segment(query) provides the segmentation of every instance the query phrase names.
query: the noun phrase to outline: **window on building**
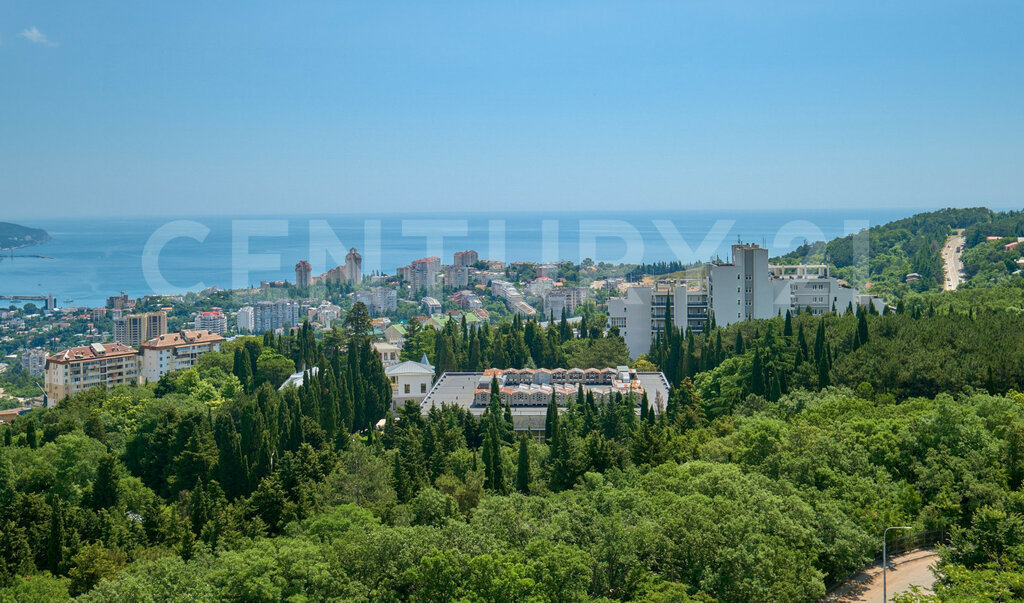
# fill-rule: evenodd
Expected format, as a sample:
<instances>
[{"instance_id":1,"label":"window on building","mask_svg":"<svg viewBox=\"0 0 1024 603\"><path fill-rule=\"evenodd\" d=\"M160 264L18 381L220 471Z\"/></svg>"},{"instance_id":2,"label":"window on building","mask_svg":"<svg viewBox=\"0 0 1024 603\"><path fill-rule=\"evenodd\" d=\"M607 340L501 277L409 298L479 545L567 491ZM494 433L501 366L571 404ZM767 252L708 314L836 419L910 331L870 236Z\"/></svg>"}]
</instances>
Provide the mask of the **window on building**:
<instances>
[{"instance_id":1,"label":"window on building","mask_svg":"<svg viewBox=\"0 0 1024 603\"><path fill-rule=\"evenodd\" d=\"M411 390L410 385L411 384L405 384L404 387L404 392L405 394L409 394Z\"/></svg>"},{"instance_id":2,"label":"window on building","mask_svg":"<svg viewBox=\"0 0 1024 603\"><path fill-rule=\"evenodd\" d=\"M426 383L421 383L420 386L420 393L426 393L427 390Z\"/></svg>"}]
</instances>

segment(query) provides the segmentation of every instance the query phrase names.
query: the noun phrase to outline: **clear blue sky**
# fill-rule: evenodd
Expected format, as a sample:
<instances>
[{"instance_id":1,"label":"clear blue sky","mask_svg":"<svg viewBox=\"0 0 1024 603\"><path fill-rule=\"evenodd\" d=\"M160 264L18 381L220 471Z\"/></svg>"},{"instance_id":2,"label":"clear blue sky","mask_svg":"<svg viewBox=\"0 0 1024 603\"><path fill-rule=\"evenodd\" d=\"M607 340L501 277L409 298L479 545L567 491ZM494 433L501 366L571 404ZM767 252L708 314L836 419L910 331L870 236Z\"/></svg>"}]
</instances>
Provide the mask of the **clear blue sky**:
<instances>
[{"instance_id":1,"label":"clear blue sky","mask_svg":"<svg viewBox=\"0 0 1024 603\"><path fill-rule=\"evenodd\" d=\"M1024 206L1024 2L544 2L501 5L488 2L140 2L8 0L0 4L0 213L12 217L73 214L181 214L515 209L632 209L860 207Z\"/></svg>"}]
</instances>

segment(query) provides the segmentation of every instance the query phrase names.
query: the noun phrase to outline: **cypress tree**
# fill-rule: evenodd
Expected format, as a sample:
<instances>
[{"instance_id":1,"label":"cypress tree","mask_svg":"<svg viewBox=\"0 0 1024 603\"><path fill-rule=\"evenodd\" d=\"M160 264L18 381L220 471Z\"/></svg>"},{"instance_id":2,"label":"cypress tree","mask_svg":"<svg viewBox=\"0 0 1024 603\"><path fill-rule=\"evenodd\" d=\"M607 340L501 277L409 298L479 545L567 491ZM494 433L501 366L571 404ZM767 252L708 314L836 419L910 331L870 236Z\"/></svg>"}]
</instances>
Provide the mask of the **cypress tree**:
<instances>
[{"instance_id":1,"label":"cypress tree","mask_svg":"<svg viewBox=\"0 0 1024 603\"><path fill-rule=\"evenodd\" d=\"M545 421L545 440L550 443L553 439L557 431L558 421L558 409L555 392L553 389L551 399L548 406Z\"/></svg>"},{"instance_id":2,"label":"cypress tree","mask_svg":"<svg viewBox=\"0 0 1024 603\"><path fill-rule=\"evenodd\" d=\"M31 449L36 449L38 446L38 435L35 422L33 418L30 418L26 423L26 442Z\"/></svg>"},{"instance_id":3,"label":"cypress tree","mask_svg":"<svg viewBox=\"0 0 1024 603\"><path fill-rule=\"evenodd\" d=\"M353 406L348 381L344 372L337 373L338 401L338 439L344 438L347 444L349 434L353 432ZM392 412L388 412L386 416L391 416ZM342 449L348 445L344 446L340 446Z\"/></svg>"},{"instance_id":4,"label":"cypress tree","mask_svg":"<svg viewBox=\"0 0 1024 603\"><path fill-rule=\"evenodd\" d=\"M481 344L476 328L471 332L468 355L467 368L472 371L481 370L482 366L481 357Z\"/></svg>"},{"instance_id":5,"label":"cypress tree","mask_svg":"<svg viewBox=\"0 0 1024 603\"><path fill-rule=\"evenodd\" d=\"M400 451L396 450L394 456L394 460L392 472L393 485L399 502L407 502L411 497L410 486L408 477L401 459Z\"/></svg>"},{"instance_id":6,"label":"cypress tree","mask_svg":"<svg viewBox=\"0 0 1024 603\"><path fill-rule=\"evenodd\" d=\"M809 360L809 353L805 335L804 331L804 327L802 323L798 327L797 338L803 360Z\"/></svg>"},{"instance_id":7,"label":"cypress tree","mask_svg":"<svg viewBox=\"0 0 1024 603\"><path fill-rule=\"evenodd\" d=\"M818 362L818 385L819 389L824 389L830 385L830 379L827 359L823 356Z\"/></svg>"},{"instance_id":8,"label":"cypress tree","mask_svg":"<svg viewBox=\"0 0 1024 603\"><path fill-rule=\"evenodd\" d=\"M792 320L790 311L787 309L785 316L785 320L783 334L784 336L789 337L793 335Z\"/></svg>"},{"instance_id":9,"label":"cypress tree","mask_svg":"<svg viewBox=\"0 0 1024 603\"><path fill-rule=\"evenodd\" d=\"M93 485L92 500L93 509L98 510L117 506L119 495L119 476L116 457L108 454L100 459L97 469L97 475Z\"/></svg>"},{"instance_id":10,"label":"cypress tree","mask_svg":"<svg viewBox=\"0 0 1024 603\"><path fill-rule=\"evenodd\" d=\"M227 414L221 414L215 421L215 438L218 448L218 466L220 473L220 482L228 498L233 499L244 494L248 483L248 472L245 460L242 453L241 440L233 421Z\"/></svg>"},{"instance_id":11,"label":"cypress tree","mask_svg":"<svg viewBox=\"0 0 1024 603\"><path fill-rule=\"evenodd\" d=\"M820 362L825 355L826 342L825 339L825 334L824 317L819 322L818 328L814 344L814 357L816 362Z\"/></svg>"},{"instance_id":12,"label":"cypress tree","mask_svg":"<svg viewBox=\"0 0 1024 603\"><path fill-rule=\"evenodd\" d=\"M491 486L496 492L504 492L504 483L503 466L500 449L500 437L498 433L496 423L492 421L487 436L488 440L485 444L489 453L489 463L491 467L490 475Z\"/></svg>"},{"instance_id":13,"label":"cypress tree","mask_svg":"<svg viewBox=\"0 0 1024 603\"><path fill-rule=\"evenodd\" d=\"M745 353L744 343L741 331L737 330L736 336L736 340L734 346L736 355L741 355Z\"/></svg>"},{"instance_id":14,"label":"cypress tree","mask_svg":"<svg viewBox=\"0 0 1024 603\"><path fill-rule=\"evenodd\" d=\"M502 434L505 441L510 444L514 442L515 435L514 434L514 423L510 405L507 401L504 406L504 409L502 425Z\"/></svg>"},{"instance_id":15,"label":"cypress tree","mask_svg":"<svg viewBox=\"0 0 1024 603\"><path fill-rule=\"evenodd\" d=\"M335 439L338 429L338 386L334 374L332 366L328 363L325 370L321 369L324 374L324 381L322 385L322 394L320 398L320 417L321 427L323 428L328 439Z\"/></svg>"},{"instance_id":16,"label":"cypress tree","mask_svg":"<svg viewBox=\"0 0 1024 603\"><path fill-rule=\"evenodd\" d=\"M765 395L765 389L764 369L759 348L755 346L751 368L750 387L752 393L756 395Z\"/></svg>"},{"instance_id":17,"label":"cypress tree","mask_svg":"<svg viewBox=\"0 0 1024 603\"><path fill-rule=\"evenodd\" d=\"M779 380L777 376L774 375L770 378L771 386L769 394L769 399L774 402L774 401L778 401L781 396L781 385Z\"/></svg>"},{"instance_id":18,"label":"cypress tree","mask_svg":"<svg viewBox=\"0 0 1024 603\"><path fill-rule=\"evenodd\" d=\"M53 575L58 575L63 564L64 548L64 516L63 507L59 499L55 495L51 501L51 507L50 522L47 543L47 558L48 568Z\"/></svg>"},{"instance_id":19,"label":"cypress tree","mask_svg":"<svg viewBox=\"0 0 1024 603\"><path fill-rule=\"evenodd\" d=\"M517 490L524 494L529 494L530 475L530 471L528 445L528 440L526 436L520 438L518 458L517 477Z\"/></svg>"},{"instance_id":20,"label":"cypress tree","mask_svg":"<svg viewBox=\"0 0 1024 603\"><path fill-rule=\"evenodd\" d=\"M858 327L857 329L858 339L861 345L868 343L869 335L868 326L865 312L860 312L858 316Z\"/></svg>"}]
</instances>

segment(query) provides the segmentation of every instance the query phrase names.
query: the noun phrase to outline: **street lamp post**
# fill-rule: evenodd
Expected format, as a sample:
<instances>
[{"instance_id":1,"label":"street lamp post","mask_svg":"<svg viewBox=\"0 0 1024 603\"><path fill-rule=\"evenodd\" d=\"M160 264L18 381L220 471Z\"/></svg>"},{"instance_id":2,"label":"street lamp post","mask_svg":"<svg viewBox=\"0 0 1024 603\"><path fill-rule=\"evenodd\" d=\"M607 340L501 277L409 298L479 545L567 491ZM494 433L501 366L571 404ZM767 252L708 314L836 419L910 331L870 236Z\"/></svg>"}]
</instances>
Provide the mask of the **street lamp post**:
<instances>
[{"instance_id":1,"label":"street lamp post","mask_svg":"<svg viewBox=\"0 0 1024 603\"><path fill-rule=\"evenodd\" d=\"M885 528L883 532L883 562L882 566L883 582L883 603L887 603L886 582L887 556L886 538L888 530L898 529L907 530L911 530L912 528L908 526L893 526Z\"/></svg>"}]
</instances>

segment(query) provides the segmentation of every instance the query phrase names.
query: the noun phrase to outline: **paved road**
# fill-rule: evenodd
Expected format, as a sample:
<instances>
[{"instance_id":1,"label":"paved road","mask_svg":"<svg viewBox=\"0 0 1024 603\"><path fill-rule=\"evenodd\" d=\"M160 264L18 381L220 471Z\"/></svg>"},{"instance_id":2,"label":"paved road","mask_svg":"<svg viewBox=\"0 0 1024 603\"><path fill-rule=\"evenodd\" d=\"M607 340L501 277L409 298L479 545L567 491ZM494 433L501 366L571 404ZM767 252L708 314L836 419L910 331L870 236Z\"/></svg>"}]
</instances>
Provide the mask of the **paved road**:
<instances>
[{"instance_id":1,"label":"paved road","mask_svg":"<svg viewBox=\"0 0 1024 603\"><path fill-rule=\"evenodd\" d=\"M895 594L909 591L912 584L920 587L922 593L929 593L935 578L930 569L938 562L938 556L933 550L921 549L890 559L891 565L886 576L887 596L890 600ZM875 566L852 579L849 584L838 589L824 600L836 603L882 603L882 579L880 566Z\"/></svg>"},{"instance_id":2,"label":"paved road","mask_svg":"<svg viewBox=\"0 0 1024 603\"><path fill-rule=\"evenodd\" d=\"M942 256L944 264L945 279L943 283L943 290L955 290L963 280L964 276L963 271L963 265L961 259L962 252L965 241L963 233L964 229L957 229L956 234L952 235L948 238L942 251Z\"/></svg>"}]
</instances>

